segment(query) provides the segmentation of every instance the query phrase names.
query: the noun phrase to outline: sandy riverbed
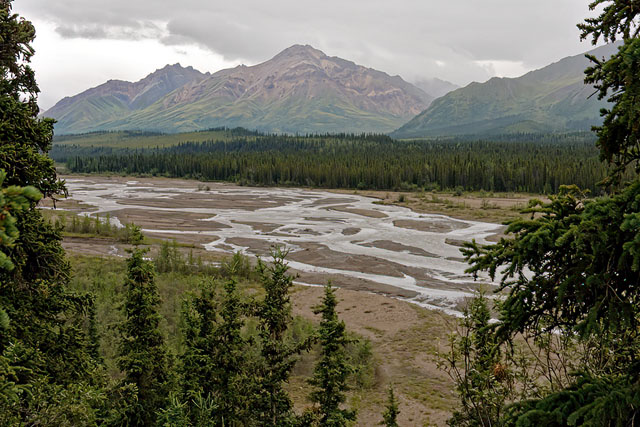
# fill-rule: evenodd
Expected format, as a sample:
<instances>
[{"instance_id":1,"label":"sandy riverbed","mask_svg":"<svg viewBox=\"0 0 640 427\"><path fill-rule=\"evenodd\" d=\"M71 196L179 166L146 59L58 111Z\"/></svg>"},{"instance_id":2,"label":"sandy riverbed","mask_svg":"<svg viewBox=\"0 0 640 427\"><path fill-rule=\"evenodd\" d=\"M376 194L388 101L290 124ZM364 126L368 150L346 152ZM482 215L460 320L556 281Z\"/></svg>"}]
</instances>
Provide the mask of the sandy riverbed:
<instances>
[{"instance_id":1,"label":"sandy riverbed","mask_svg":"<svg viewBox=\"0 0 640 427\"><path fill-rule=\"evenodd\" d=\"M58 204L63 209L67 205L84 214L110 215L116 223L133 222L142 227L145 234L155 237L170 238L197 245L208 251L230 252L234 251L263 256L276 244L290 251L288 259L293 270L299 273L298 283L314 285L324 284L329 278L335 286L387 294L430 308L436 307L457 315L460 300L470 295L479 284L463 271L468 267L460 258L459 246L450 243L474 239L485 244L501 227L495 224L455 219L442 215L418 213L402 207L377 204L375 199L358 195L286 188L253 188L208 182L206 191L197 190L199 183L185 180L108 177L65 177L71 198Z\"/></svg>"}]
</instances>

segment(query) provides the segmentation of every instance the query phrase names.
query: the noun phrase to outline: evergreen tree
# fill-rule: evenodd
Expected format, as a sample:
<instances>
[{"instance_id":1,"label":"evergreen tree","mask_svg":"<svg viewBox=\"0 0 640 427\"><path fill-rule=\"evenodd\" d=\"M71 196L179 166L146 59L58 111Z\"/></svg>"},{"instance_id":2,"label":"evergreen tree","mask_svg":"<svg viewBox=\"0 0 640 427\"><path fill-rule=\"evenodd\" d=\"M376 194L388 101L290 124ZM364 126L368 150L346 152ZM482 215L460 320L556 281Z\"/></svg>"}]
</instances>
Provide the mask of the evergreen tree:
<instances>
[{"instance_id":1,"label":"evergreen tree","mask_svg":"<svg viewBox=\"0 0 640 427\"><path fill-rule=\"evenodd\" d=\"M163 336L159 328L161 317L158 312L160 300L154 278L153 264L143 258L145 251L134 249L128 261L128 276L125 283L126 297L123 307L125 319L119 327L121 335L119 350L118 365L124 375L123 384L133 384L136 388L136 402L131 404L125 414L125 424L133 426L155 426L157 413L167 404L170 381L170 373L168 365L168 355Z\"/></svg>"},{"instance_id":2,"label":"evergreen tree","mask_svg":"<svg viewBox=\"0 0 640 427\"><path fill-rule=\"evenodd\" d=\"M393 387L389 385L388 392L388 396L387 405L383 414L383 421L379 424L389 427L398 427L397 417L400 412L398 402L395 396Z\"/></svg>"},{"instance_id":3,"label":"evergreen tree","mask_svg":"<svg viewBox=\"0 0 640 427\"><path fill-rule=\"evenodd\" d=\"M14 270L14 265L3 251L13 246L19 235L14 214L24 209L29 209L32 201L37 201L42 195L32 187L20 187L14 186L4 189L5 172L0 170L0 270ZM5 409L13 406L19 402L21 395L28 390L22 385L17 384L20 367L12 365L12 355L6 348L10 346L9 333L9 328L11 320L4 309L0 305L0 348L4 350L0 355L0 408ZM4 416L0 416L0 422L7 425L20 422L16 414L11 414L7 410Z\"/></svg>"},{"instance_id":4,"label":"evergreen tree","mask_svg":"<svg viewBox=\"0 0 640 427\"><path fill-rule=\"evenodd\" d=\"M208 425L225 426L237 426L249 424L250 420L248 416L250 387L249 386L250 368L247 363L249 340L243 337L242 332L245 322L243 318L246 309L237 292L235 280L231 280L225 283L224 295L221 303L216 305L214 287L210 284L203 285L199 295L187 303L183 311L185 320L186 350L182 358L183 384L184 394L188 400L193 422L200 416L202 405L197 404L199 398L211 399L214 410Z\"/></svg>"},{"instance_id":5,"label":"evergreen tree","mask_svg":"<svg viewBox=\"0 0 640 427\"><path fill-rule=\"evenodd\" d=\"M285 334L292 321L289 291L293 281L293 277L287 273L288 267L284 260L286 254L277 248L273 253L273 259L270 265L266 265L259 259L258 268L265 293L264 299L256 310L259 320L259 337L262 363L256 379L257 384L256 401L253 406L254 418L258 425L263 426L281 427L296 424L296 417L292 410L292 401L283 386L289 379L296 360L294 356L301 350L295 348L285 340Z\"/></svg>"},{"instance_id":6,"label":"evergreen tree","mask_svg":"<svg viewBox=\"0 0 640 427\"><path fill-rule=\"evenodd\" d=\"M603 368L594 370L585 365L575 376L575 381L566 388L536 399L522 401L510 407L501 422L506 425L633 425L640 414L640 328L640 180L636 174L630 183L623 183L623 173L632 165L640 173L640 46L639 32L640 6L637 1L597 0L590 4L591 9L601 8L601 14L579 25L582 39L591 38L594 44L601 40L612 42L619 38L623 41L618 53L607 59L591 58L595 65L586 70L586 82L596 84L600 98L608 98L612 108L603 109L604 124L596 129L602 159L613 167L606 182L611 185L612 194L589 201L576 186L561 188L560 194L549 203L533 202L529 209L532 219L515 221L509 225L508 231L516 236L511 240L502 239L497 245L481 248L472 243L465 250L465 255L474 264L470 271L487 270L492 277L501 274L501 289L509 291L501 308L498 332L505 340L521 331L537 335L552 331L585 340L596 337L605 348L610 362Z\"/></svg>"},{"instance_id":7,"label":"evergreen tree","mask_svg":"<svg viewBox=\"0 0 640 427\"><path fill-rule=\"evenodd\" d=\"M444 370L454 382L460 401L461 407L455 410L448 424L452 426L481 426L486 427L498 425L507 405L518 398L518 390L514 386L513 375L507 361L503 360L499 338L490 329L490 312L487 299L482 293L469 302L456 332L452 333L450 340L450 350L440 358L439 368Z\"/></svg>"},{"instance_id":8,"label":"evergreen tree","mask_svg":"<svg viewBox=\"0 0 640 427\"><path fill-rule=\"evenodd\" d=\"M96 305L95 298L92 297L88 303L88 312L87 316L88 318L88 351L91 357L98 363L102 364L104 361L100 353L100 336L98 330L97 320Z\"/></svg>"},{"instance_id":9,"label":"evergreen tree","mask_svg":"<svg viewBox=\"0 0 640 427\"><path fill-rule=\"evenodd\" d=\"M582 40L590 39L595 46L601 40L608 43L621 39L623 43L619 48L618 53L609 58L599 58L589 56L594 65L586 70L585 82L593 84L598 90L599 99L607 99L612 106L601 111L604 121L603 125L594 128L598 137L597 145L600 149L601 158L613 166L608 182L615 184L619 184L624 170L630 165L635 166L636 173L640 173L640 126L640 72L640 37L639 6L636 0L595 0L590 3L589 9L603 8L599 16L586 19L584 23L578 24Z\"/></svg>"},{"instance_id":10,"label":"evergreen tree","mask_svg":"<svg viewBox=\"0 0 640 427\"><path fill-rule=\"evenodd\" d=\"M0 269L10 271L14 270L15 266L9 257L4 252L4 250L14 247L19 235L19 231L15 215L24 210L28 210L31 206L32 202L36 202L41 199L42 195L38 190L33 187L24 187L12 186L5 188L4 184L7 174L2 170L0 170Z\"/></svg>"},{"instance_id":11,"label":"evergreen tree","mask_svg":"<svg viewBox=\"0 0 640 427\"><path fill-rule=\"evenodd\" d=\"M36 208L36 190L46 198L64 192L64 184L57 179L53 161L47 156L53 135L53 119L38 119L37 95L39 91L29 63L34 51L31 45L35 35L33 24L12 13L12 1L0 0L0 167L6 174L4 184L9 186L3 196L9 196L19 187L29 187L21 193L25 198L12 208L11 217L5 216L5 243L12 243L2 248L0 276L0 321L2 332L0 339L0 396L0 425L63 425L67 423L81 424L95 419L102 393L93 382L95 363L89 355L85 321L88 297L68 292L69 266L62 250L60 231L47 222Z\"/></svg>"},{"instance_id":12,"label":"evergreen tree","mask_svg":"<svg viewBox=\"0 0 640 427\"><path fill-rule=\"evenodd\" d=\"M310 400L318 405L316 412L317 424L323 426L341 427L356 419L356 411L341 408L346 399L345 393L348 389L347 380L351 372L351 368L346 360L345 347L349 341L345 333L345 323L339 319L336 311L337 301L334 290L329 283L325 288L325 294L321 305L314 309L314 314L321 314L322 318L319 328L318 333L321 350L320 358L315 367L313 377L308 381L315 388L310 396Z\"/></svg>"}]
</instances>

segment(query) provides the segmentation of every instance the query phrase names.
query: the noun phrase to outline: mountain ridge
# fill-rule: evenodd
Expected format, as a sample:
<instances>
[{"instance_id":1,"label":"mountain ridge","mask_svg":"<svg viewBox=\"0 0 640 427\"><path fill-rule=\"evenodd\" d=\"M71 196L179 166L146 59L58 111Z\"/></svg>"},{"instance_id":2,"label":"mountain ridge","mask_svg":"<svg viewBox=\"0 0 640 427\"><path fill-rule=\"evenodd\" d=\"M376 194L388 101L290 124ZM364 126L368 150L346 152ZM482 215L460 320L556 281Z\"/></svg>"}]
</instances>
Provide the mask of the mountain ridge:
<instances>
[{"instance_id":1,"label":"mountain ridge","mask_svg":"<svg viewBox=\"0 0 640 427\"><path fill-rule=\"evenodd\" d=\"M412 138L477 134L493 134L525 132L543 133L588 130L591 126L601 123L600 109L607 105L606 101L596 99L594 87L584 84L584 70L591 62L582 54L563 58L553 63L515 78L506 78L494 77L483 83L473 82L463 88L457 89L437 99L426 109L414 118L391 134L395 138ZM586 52L596 56L608 56L617 49L616 45L605 45Z\"/></svg>"},{"instance_id":2,"label":"mountain ridge","mask_svg":"<svg viewBox=\"0 0 640 427\"><path fill-rule=\"evenodd\" d=\"M93 122L85 120L75 124L70 120L59 123L55 130L60 133L77 133L101 130L148 130L166 132L179 132L205 129L222 126L234 127L239 126L262 131L288 133L363 132L390 132L409 120L429 105L434 98L398 76L390 76L384 72L361 66L339 57L330 57L309 45L294 45L276 54L271 60L252 66L241 65L191 80L167 93L142 108L130 109L116 108L116 113L91 115ZM44 114L59 119L58 104Z\"/></svg>"},{"instance_id":3,"label":"mountain ridge","mask_svg":"<svg viewBox=\"0 0 640 427\"><path fill-rule=\"evenodd\" d=\"M55 125L57 129L64 129L70 126L82 126L99 121L113 119L124 116L135 110L145 108L175 89L182 86L188 82L205 78L209 74L200 72L192 67L183 67L178 63L160 68L138 81L132 82L115 79L111 79L102 84L84 91L76 95L64 98L42 114L44 116L53 117L59 122Z\"/></svg>"}]
</instances>

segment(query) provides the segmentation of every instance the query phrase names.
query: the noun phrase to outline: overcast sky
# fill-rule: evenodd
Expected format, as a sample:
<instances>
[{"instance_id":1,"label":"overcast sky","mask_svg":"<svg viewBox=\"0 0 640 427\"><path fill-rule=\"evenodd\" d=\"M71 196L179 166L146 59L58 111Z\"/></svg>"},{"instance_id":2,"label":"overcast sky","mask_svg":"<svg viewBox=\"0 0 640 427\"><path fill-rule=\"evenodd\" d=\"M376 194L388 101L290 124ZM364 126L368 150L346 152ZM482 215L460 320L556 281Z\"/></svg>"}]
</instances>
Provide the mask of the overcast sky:
<instances>
[{"instance_id":1,"label":"overcast sky","mask_svg":"<svg viewBox=\"0 0 640 427\"><path fill-rule=\"evenodd\" d=\"M266 60L292 44L309 44L332 56L337 56L402 77L409 82L436 77L464 86L472 81L484 81L493 76L517 76L569 55L578 54L592 48L588 42L580 42L576 23L594 13L588 11L587 0L230 0L14 0L14 11L35 23L37 34L33 63L41 91L40 106L47 109L64 96L72 95L111 79L135 81L168 63L176 63L211 72L241 64L252 65Z\"/></svg>"}]
</instances>

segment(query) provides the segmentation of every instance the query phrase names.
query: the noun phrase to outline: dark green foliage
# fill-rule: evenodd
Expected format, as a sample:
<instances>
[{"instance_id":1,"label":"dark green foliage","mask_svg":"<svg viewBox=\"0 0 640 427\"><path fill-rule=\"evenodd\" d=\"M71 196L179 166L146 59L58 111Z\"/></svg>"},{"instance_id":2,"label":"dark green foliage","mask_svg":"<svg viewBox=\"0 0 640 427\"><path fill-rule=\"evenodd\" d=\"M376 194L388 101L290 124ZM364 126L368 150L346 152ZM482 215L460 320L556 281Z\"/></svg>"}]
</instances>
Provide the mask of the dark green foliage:
<instances>
[{"instance_id":1,"label":"dark green foliage","mask_svg":"<svg viewBox=\"0 0 640 427\"><path fill-rule=\"evenodd\" d=\"M126 319L119 327L121 335L118 364L124 375L122 384L132 384L136 386L136 402L132 402L124 416L128 425L137 426L150 426L155 425L156 412L165 407L168 396L170 376L167 351L163 335L160 330L161 317L158 312L160 300L155 283L153 264L143 258L145 251L135 249L128 261L128 276L125 283L126 293L125 302L122 308Z\"/></svg>"},{"instance_id":2,"label":"dark green foliage","mask_svg":"<svg viewBox=\"0 0 640 427\"><path fill-rule=\"evenodd\" d=\"M598 91L598 99L606 99L612 104L611 108L602 109L601 114L604 118L603 126L593 127L598 136L598 147L600 148L601 158L614 166L610 175L610 183L619 184L621 177L628 165L634 165L636 172L640 172L640 108L640 47L639 29L640 3L636 0L621 1L605 0L595 0L589 6L591 10L604 6L600 15L595 18L590 18L578 26L581 30L581 39L590 38L594 45L601 39L606 42L613 42L620 37L625 43L619 47L618 53L609 58L599 58L589 56L594 65L586 70L585 82L594 84Z\"/></svg>"},{"instance_id":3,"label":"dark green foliage","mask_svg":"<svg viewBox=\"0 0 640 427\"><path fill-rule=\"evenodd\" d=\"M382 415L384 420L379 424L388 427L399 427L397 421L397 417L399 413L399 405L394 393L393 387L389 385L388 392L388 396L387 405Z\"/></svg>"},{"instance_id":4,"label":"dark green foliage","mask_svg":"<svg viewBox=\"0 0 640 427\"><path fill-rule=\"evenodd\" d=\"M509 293L501 308L497 337L507 339L522 331L539 336L547 331L561 334L576 342L588 346L587 356L575 370L573 382L562 389L550 389L547 394L516 403L508 409L501 423L519 426L552 425L625 426L634 425L638 415L640 370L640 337L639 333L640 307L640 181L636 174L630 182L622 183L627 166L633 165L638 174L640 123L640 46L638 36L640 5L637 1L598 0L591 3L591 9L604 5L600 15L580 25L583 39L612 41L621 36L624 43L609 60L592 59L596 64L586 71L587 81L596 85L601 98L608 96L613 105L602 112L605 117L603 125L596 129L601 158L615 166L606 182L614 184L610 195L590 200L575 186L565 187L546 204L535 201L530 205L531 219L512 221L507 231L515 235L513 240L501 240L497 245L481 248L472 243L463 252L473 264L471 271L487 270L491 276L502 275L500 287Z\"/></svg>"},{"instance_id":5,"label":"dark green foliage","mask_svg":"<svg viewBox=\"0 0 640 427\"><path fill-rule=\"evenodd\" d=\"M185 329L186 350L182 357L182 389L187 402L186 410L193 425L199 425L197 420L202 416L203 407L199 403L203 398L212 401L210 406L214 408L208 425L223 426L239 426L248 424L252 388L250 383L252 367L248 363L249 348L251 341L243 336L244 320L247 310L246 305L242 303L236 289L236 283L231 280L225 283L223 296L220 302L216 295L215 287L208 281L203 284L198 295L187 301L183 310Z\"/></svg>"},{"instance_id":6,"label":"dark green foliage","mask_svg":"<svg viewBox=\"0 0 640 427\"><path fill-rule=\"evenodd\" d=\"M603 376L596 377L586 374L580 374L573 385L559 392L551 394L540 400L525 400L513 405L508 409L502 422L507 426L529 427L538 426L587 426L591 427L610 426L633 426L640 412L640 386L627 375Z\"/></svg>"},{"instance_id":7,"label":"dark green foliage","mask_svg":"<svg viewBox=\"0 0 640 427\"><path fill-rule=\"evenodd\" d=\"M19 18L11 12L11 1L1 0L0 5L0 86L0 168L6 172L5 185L30 186L34 187L46 197L64 192L63 183L58 181L52 159L46 154L51 147L53 132L53 120L38 120L37 94L38 90L33 71L28 64L33 54L33 50L30 44L35 36L35 30L30 22ZM16 268L10 277L0 273L0 281L5 283L9 280L58 279L64 280L69 272L59 243L60 237L54 230L43 221L41 215L33 208L16 215L17 225L21 236L12 250L8 254Z\"/></svg>"},{"instance_id":8,"label":"dark green foliage","mask_svg":"<svg viewBox=\"0 0 640 427\"><path fill-rule=\"evenodd\" d=\"M493 141L471 140L396 141L381 135L280 136L238 137L230 141L188 142L164 149L122 150L114 152L111 148L87 150L83 148L57 147L59 161L66 161L69 170L78 173L100 173L109 172L228 181L244 185L308 186L326 188L378 189L411 191L430 188L495 191L556 192L561 184L574 184L599 192L596 184L607 172L607 166L599 162L592 136L581 134L564 135L527 135L497 138Z\"/></svg>"},{"instance_id":9,"label":"dark green foliage","mask_svg":"<svg viewBox=\"0 0 640 427\"><path fill-rule=\"evenodd\" d=\"M32 202L38 201L42 196L40 192L33 187L24 187L12 186L5 188L4 183L7 174L2 170L0 170L0 247L10 248L14 246L17 238L19 237L19 231L17 225L17 221L14 215L19 212L30 208ZM10 271L14 269L14 265L4 251L0 250L0 269Z\"/></svg>"},{"instance_id":10,"label":"dark green foliage","mask_svg":"<svg viewBox=\"0 0 640 427\"><path fill-rule=\"evenodd\" d=\"M70 293L66 289L70 268L64 257L59 230L48 223L36 208L36 200L64 192L64 186L57 178L53 162L47 155L51 143L53 124L52 120L38 120L37 89L33 71L28 64L34 52L30 44L36 34L32 24L11 12L11 1L0 0L0 169L7 173L2 183L10 187L2 191L3 208L2 265L0 272L0 425L34 425L53 426L90 424L96 419L98 411L104 402L104 394L98 384L99 376L95 374L95 362L90 355L86 331L87 297Z\"/></svg>"},{"instance_id":11,"label":"dark green foliage","mask_svg":"<svg viewBox=\"0 0 640 427\"><path fill-rule=\"evenodd\" d=\"M575 187L563 187L559 195L551 198L549 203L533 202L527 211L537 215L534 219L513 221L507 231L516 235L514 240L503 239L497 244L483 249L471 244L463 251L473 264L472 272L487 270L493 276L503 272L499 266L507 266L501 280L502 288L510 291L501 313L502 326L509 331L523 331L527 329L562 327L564 331L576 327L584 333L589 333L600 325L620 331L637 327L638 317L639 290L629 284L637 284L640 274L640 181L635 181L621 193L592 200L585 200L584 195ZM531 270L533 276L524 273Z\"/></svg>"},{"instance_id":12,"label":"dark green foliage","mask_svg":"<svg viewBox=\"0 0 640 427\"><path fill-rule=\"evenodd\" d=\"M308 382L315 388L310 396L310 400L319 406L314 410L317 425L338 427L347 425L356 418L356 411L341 408L346 399L345 393L348 389L347 380L352 371L347 361L345 346L349 341L346 335L344 322L339 319L336 312L337 300L333 289L329 283L325 288L325 293L322 303L314 309L314 313L323 315L317 334L321 348L321 355L314 369L313 377Z\"/></svg>"},{"instance_id":13,"label":"dark green foliage","mask_svg":"<svg viewBox=\"0 0 640 427\"><path fill-rule=\"evenodd\" d=\"M92 296L88 304L87 312L88 324L88 328L87 332L88 338L88 345L87 347L89 355L98 363L102 363L103 359L100 353L100 337L98 331L97 323L96 304L95 297Z\"/></svg>"},{"instance_id":14,"label":"dark green foliage","mask_svg":"<svg viewBox=\"0 0 640 427\"><path fill-rule=\"evenodd\" d=\"M139 245L144 241L144 237L141 227L131 223L125 224L125 226L121 235L121 240L126 243L134 245Z\"/></svg>"},{"instance_id":15,"label":"dark green foliage","mask_svg":"<svg viewBox=\"0 0 640 427\"><path fill-rule=\"evenodd\" d=\"M35 36L35 29L31 23L12 13L10 0L0 0L0 79L0 154L0 168L7 172L7 185L33 185L46 197L63 191L63 184L57 180L53 161L45 154L50 150L53 133L53 119L38 120L37 116L39 112L37 101L38 88L35 79L35 75L29 64L34 51L30 44Z\"/></svg>"},{"instance_id":16,"label":"dark green foliage","mask_svg":"<svg viewBox=\"0 0 640 427\"><path fill-rule=\"evenodd\" d=\"M294 278L287 273L288 267L284 260L286 253L278 249L274 250L272 262L268 265L259 260L258 268L265 293L264 299L259 305L256 312L259 323L259 337L261 364L257 369L256 381L258 390L254 404L254 418L258 425L278 427L296 424L296 418L293 412L291 399L283 386L289 379L296 360L295 355L311 344L309 343L295 346L288 342L285 335L292 321L290 297L289 292Z\"/></svg>"},{"instance_id":17,"label":"dark green foliage","mask_svg":"<svg viewBox=\"0 0 640 427\"><path fill-rule=\"evenodd\" d=\"M581 39L585 39L591 37L594 45L601 38L606 42L613 42L621 38L625 40L638 37L640 28L637 21L637 17L640 12L640 1L636 0L594 0L589 5L589 10L594 10L598 8L602 8L600 15L593 18L587 18L584 22L577 25L581 32Z\"/></svg>"}]
</instances>

